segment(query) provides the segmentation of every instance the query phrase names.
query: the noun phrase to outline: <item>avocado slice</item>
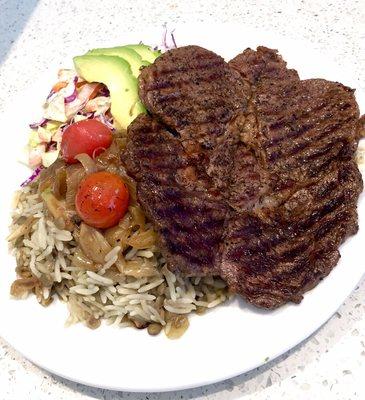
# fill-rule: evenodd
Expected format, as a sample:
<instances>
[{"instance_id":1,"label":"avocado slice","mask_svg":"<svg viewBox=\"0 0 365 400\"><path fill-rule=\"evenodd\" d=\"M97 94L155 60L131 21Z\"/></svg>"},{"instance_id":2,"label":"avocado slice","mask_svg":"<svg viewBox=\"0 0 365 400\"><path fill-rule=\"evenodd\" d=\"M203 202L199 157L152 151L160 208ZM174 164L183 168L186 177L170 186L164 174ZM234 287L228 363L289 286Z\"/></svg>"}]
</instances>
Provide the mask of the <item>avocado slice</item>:
<instances>
[{"instance_id":1,"label":"avocado slice","mask_svg":"<svg viewBox=\"0 0 365 400\"><path fill-rule=\"evenodd\" d=\"M157 57L161 56L161 52L158 50L153 50L148 46L144 44L140 43L141 44L131 44L124 46L135 51L142 57L142 59L149 61L151 63L153 63Z\"/></svg>"},{"instance_id":2,"label":"avocado slice","mask_svg":"<svg viewBox=\"0 0 365 400\"><path fill-rule=\"evenodd\" d=\"M117 46L119 47L107 48L99 48L90 50L85 54L90 55L100 55L117 56L122 58L130 64L133 75L137 78L140 73L141 66L145 66L151 63L142 59L141 55L134 50L123 46Z\"/></svg>"},{"instance_id":3,"label":"avocado slice","mask_svg":"<svg viewBox=\"0 0 365 400\"><path fill-rule=\"evenodd\" d=\"M73 59L76 71L84 79L89 82L100 82L106 85L109 89L111 101L111 113L114 119L114 124L117 129L126 129L131 122L141 113L146 111L140 100L138 94L138 82L136 77L132 73L129 63L122 58L117 56L95 55L78 56Z\"/></svg>"}]
</instances>

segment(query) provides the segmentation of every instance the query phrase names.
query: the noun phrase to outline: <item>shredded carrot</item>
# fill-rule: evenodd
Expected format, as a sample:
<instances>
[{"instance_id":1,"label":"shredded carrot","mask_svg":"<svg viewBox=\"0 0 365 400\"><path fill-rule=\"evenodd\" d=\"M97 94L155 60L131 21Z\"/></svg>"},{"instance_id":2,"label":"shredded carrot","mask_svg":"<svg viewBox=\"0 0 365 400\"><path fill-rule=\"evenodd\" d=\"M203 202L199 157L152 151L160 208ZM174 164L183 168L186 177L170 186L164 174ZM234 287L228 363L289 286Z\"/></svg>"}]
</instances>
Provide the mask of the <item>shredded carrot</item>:
<instances>
[{"instance_id":1,"label":"shredded carrot","mask_svg":"<svg viewBox=\"0 0 365 400\"><path fill-rule=\"evenodd\" d=\"M100 82L99 84L95 86L94 90L92 92L89 97L89 101L90 100L96 97L98 93L102 86L102 85Z\"/></svg>"},{"instance_id":2,"label":"shredded carrot","mask_svg":"<svg viewBox=\"0 0 365 400\"><path fill-rule=\"evenodd\" d=\"M59 81L61 82L57 82L52 88L53 91L56 92L57 92L63 88L67 86L67 82L63 81Z\"/></svg>"},{"instance_id":3,"label":"shredded carrot","mask_svg":"<svg viewBox=\"0 0 365 400\"><path fill-rule=\"evenodd\" d=\"M78 89L82 87L84 85L88 83L89 82L83 81L80 82L80 81L76 83L76 88Z\"/></svg>"},{"instance_id":4,"label":"shredded carrot","mask_svg":"<svg viewBox=\"0 0 365 400\"><path fill-rule=\"evenodd\" d=\"M98 93L102 86L101 82L100 84L99 82L95 87L93 91L91 93L88 99L90 100L96 97ZM79 89L86 84L88 84L88 82L84 81L80 82L79 81L76 85L77 89Z\"/></svg>"}]
</instances>

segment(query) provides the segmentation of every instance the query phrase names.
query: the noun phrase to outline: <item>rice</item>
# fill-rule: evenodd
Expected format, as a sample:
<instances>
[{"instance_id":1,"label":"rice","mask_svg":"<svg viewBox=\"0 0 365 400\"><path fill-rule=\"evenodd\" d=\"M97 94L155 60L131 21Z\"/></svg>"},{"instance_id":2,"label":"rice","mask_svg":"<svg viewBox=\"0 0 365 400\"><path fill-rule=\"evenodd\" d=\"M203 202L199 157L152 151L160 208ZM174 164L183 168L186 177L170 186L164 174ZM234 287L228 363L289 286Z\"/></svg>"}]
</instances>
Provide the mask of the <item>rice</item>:
<instances>
[{"instance_id":1,"label":"rice","mask_svg":"<svg viewBox=\"0 0 365 400\"><path fill-rule=\"evenodd\" d=\"M92 279L87 279L88 282L98 284L104 286L109 286L113 284L113 280L99 275L91 271L86 271L86 274Z\"/></svg>"},{"instance_id":2,"label":"rice","mask_svg":"<svg viewBox=\"0 0 365 400\"><path fill-rule=\"evenodd\" d=\"M107 261L104 265L102 269L103 273L104 272L108 269L113 265L115 264L118 259L118 257L119 256L115 255Z\"/></svg>"},{"instance_id":3,"label":"rice","mask_svg":"<svg viewBox=\"0 0 365 400\"><path fill-rule=\"evenodd\" d=\"M119 251L120 253L121 247L119 246L115 246L105 257L105 262L107 262L113 259L118 256Z\"/></svg>"},{"instance_id":4,"label":"rice","mask_svg":"<svg viewBox=\"0 0 365 400\"><path fill-rule=\"evenodd\" d=\"M99 287L92 285L91 287L87 288L85 286L81 285L77 285L70 288L70 292L76 293L84 296L88 296L94 294L99 291ZM91 300L89 299L88 299L89 301Z\"/></svg>"},{"instance_id":5,"label":"rice","mask_svg":"<svg viewBox=\"0 0 365 400\"><path fill-rule=\"evenodd\" d=\"M119 245L111 246L98 270L86 270L72 264L73 255L78 245L71 231L57 228L36 191L38 186L33 184L17 192L14 202L13 221L10 234L10 243L18 266L22 265L22 272L19 277L31 279L37 278L37 284L40 289L32 289L41 305L48 305L53 298L57 297L67 304L70 314L66 322L67 326L78 322L82 322L92 328L98 327L102 319L109 325L122 327L134 325L139 328L146 328L150 323L163 325L166 335L171 335L174 329L174 318L185 318L200 308L208 309L218 306L230 296L225 284L221 279L212 277L182 278L169 271L156 245L146 248ZM126 263L131 262L143 271L143 267L153 268L154 273L138 277L124 274L117 264L121 257ZM133 213L128 213L125 218L131 219L126 229L133 225L133 243L138 243L137 224L133 219ZM31 223L31 227L26 232L24 222ZM19 241L19 233L24 231L23 235ZM152 229L147 223L145 229ZM26 297L23 293L17 297Z\"/></svg>"},{"instance_id":6,"label":"rice","mask_svg":"<svg viewBox=\"0 0 365 400\"><path fill-rule=\"evenodd\" d=\"M163 279L159 279L155 281L143 286L138 289L138 293L141 293L146 292L160 285L164 280Z\"/></svg>"}]
</instances>

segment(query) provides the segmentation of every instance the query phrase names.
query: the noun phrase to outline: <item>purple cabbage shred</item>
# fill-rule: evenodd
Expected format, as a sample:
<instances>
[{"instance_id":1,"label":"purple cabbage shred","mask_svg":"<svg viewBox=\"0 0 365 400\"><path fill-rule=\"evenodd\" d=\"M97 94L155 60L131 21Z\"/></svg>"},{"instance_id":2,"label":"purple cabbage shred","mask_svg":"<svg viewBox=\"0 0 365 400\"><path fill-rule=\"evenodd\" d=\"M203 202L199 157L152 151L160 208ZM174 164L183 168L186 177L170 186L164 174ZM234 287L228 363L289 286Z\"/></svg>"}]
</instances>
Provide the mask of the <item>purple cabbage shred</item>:
<instances>
[{"instance_id":1,"label":"purple cabbage shred","mask_svg":"<svg viewBox=\"0 0 365 400\"><path fill-rule=\"evenodd\" d=\"M174 29L170 31L168 30L167 25L168 24L164 24L164 29L162 37L161 49L165 51L177 48L176 39L175 41L174 32L175 31Z\"/></svg>"},{"instance_id":2,"label":"purple cabbage shred","mask_svg":"<svg viewBox=\"0 0 365 400\"><path fill-rule=\"evenodd\" d=\"M23 187L27 186L28 185L34 181L39 175L44 167L40 166L33 171L32 175L23 182L22 182L20 186Z\"/></svg>"},{"instance_id":3,"label":"purple cabbage shred","mask_svg":"<svg viewBox=\"0 0 365 400\"><path fill-rule=\"evenodd\" d=\"M66 104L71 102L75 100L77 97L77 90L76 86L78 79L77 75L74 79L74 89L73 93L69 96L65 97L64 101L65 101Z\"/></svg>"},{"instance_id":4,"label":"purple cabbage shred","mask_svg":"<svg viewBox=\"0 0 365 400\"><path fill-rule=\"evenodd\" d=\"M45 118L43 118L38 122L37 122L29 124L29 127L32 129L37 129L38 127L42 127L46 125L49 120Z\"/></svg>"}]
</instances>

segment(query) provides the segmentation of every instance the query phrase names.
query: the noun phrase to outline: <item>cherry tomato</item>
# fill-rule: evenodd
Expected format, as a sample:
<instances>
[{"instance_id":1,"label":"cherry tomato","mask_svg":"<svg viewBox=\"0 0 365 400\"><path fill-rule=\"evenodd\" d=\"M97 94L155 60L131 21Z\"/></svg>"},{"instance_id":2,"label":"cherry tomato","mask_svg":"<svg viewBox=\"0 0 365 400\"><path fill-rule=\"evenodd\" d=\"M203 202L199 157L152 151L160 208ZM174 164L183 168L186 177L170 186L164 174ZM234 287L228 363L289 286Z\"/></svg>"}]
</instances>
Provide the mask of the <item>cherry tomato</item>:
<instances>
[{"instance_id":1,"label":"cherry tomato","mask_svg":"<svg viewBox=\"0 0 365 400\"><path fill-rule=\"evenodd\" d=\"M128 207L129 199L129 193L127 187L123 181L118 175L104 171L88 175L80 184L77 192L75 201L77 212L84 222L91 226L104 229L116 225L126 212Z\"/></svg>"},{"instance_id":2,"label":"cherry tomato","mask_svg":"<svg viewBox=\"0 0 365 400\"><path fill-rule=\"evenodd\" d=\"M64 159L68 163L76 163L77 161L75 158L78 154L85 153L92 157L96 156L111 145L112 139L112 132L106 125L99 121L94 119L83 120L70 125L65 130L62 137L61 146L61 153Z\"/></svg>"}]
</instances>

